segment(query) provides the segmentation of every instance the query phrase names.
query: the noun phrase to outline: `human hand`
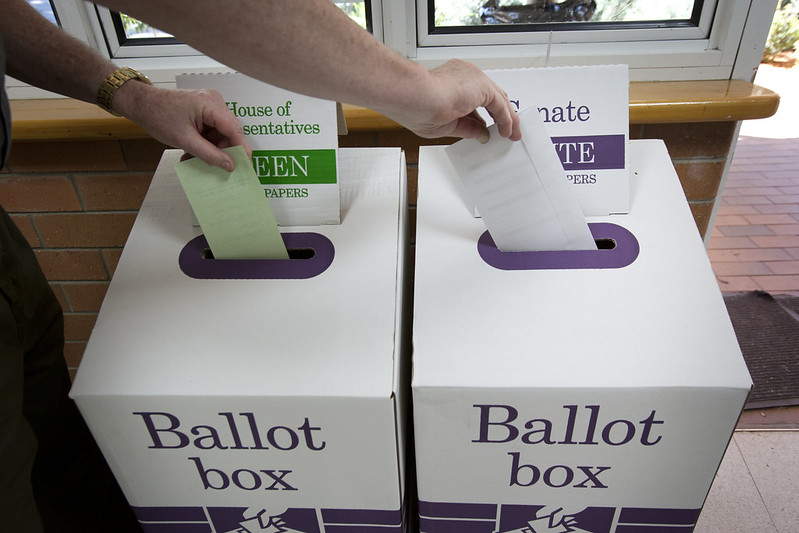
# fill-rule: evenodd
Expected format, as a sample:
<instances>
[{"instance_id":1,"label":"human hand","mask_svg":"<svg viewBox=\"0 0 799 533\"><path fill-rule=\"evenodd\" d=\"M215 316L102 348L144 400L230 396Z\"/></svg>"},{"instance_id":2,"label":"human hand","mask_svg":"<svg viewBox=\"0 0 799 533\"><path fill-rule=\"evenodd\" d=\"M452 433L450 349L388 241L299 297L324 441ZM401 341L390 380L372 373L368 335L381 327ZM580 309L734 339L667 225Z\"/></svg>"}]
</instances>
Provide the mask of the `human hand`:
<instances>
[{"instance_id":1,"label":"human hand","mask_svg":"<svg viewBox=\"0 0 799 533\"><path fill-rule=\"evenodd\" d=\"M488 133L485 122L476 111L482 106L492 117L497 125L499 134L512 140L521 140L521 134L518 117L505 92L476 66L459 60L454 59L430 71L433 82L432 91L419 97L424 99L420 104L421 112L417 118L398 116L398 121L422 137L433 137L452 136L466 138L476 138L484 142L488 140Z\"/></svg>"},{"instance_id":2,"label":"human hand","mask_svg":"<svg viewBox=\"0 0 799 533\"><path fill-rule=\"evenodd\" d=\"M143 127L151 136L167 145L179 148L211 165L232 171L235 165L231 157L221 149L242 144L250 157L251 150L238 121L227 107L220 93L215 90L176 90L164 89L129 81L118 90L113 102L114 110Z\"/></svg>"}]
</instances>

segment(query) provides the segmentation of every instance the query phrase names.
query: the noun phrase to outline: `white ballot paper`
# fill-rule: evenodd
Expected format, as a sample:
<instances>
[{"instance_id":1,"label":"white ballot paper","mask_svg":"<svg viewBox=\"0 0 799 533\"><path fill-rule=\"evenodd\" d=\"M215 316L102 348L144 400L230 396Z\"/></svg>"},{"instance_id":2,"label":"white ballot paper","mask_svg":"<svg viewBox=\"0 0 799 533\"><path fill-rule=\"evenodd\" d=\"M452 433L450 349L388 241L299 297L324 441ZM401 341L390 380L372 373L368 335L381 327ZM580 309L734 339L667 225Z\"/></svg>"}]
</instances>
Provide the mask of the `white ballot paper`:
<instances>
[{"instance_id":1,"label":"white ballot paper","mask_svg":"<svg viewBox=\"0 0 799 533\"><path fill-rule=\"evenodd\" d=\"M491 138L485 145L474 139L465 139L447 147L446 152L466 188L467 193L477 209L498 249L504 252L571 250L597 250L596 244L574 192L568 181L553 144L535 107L531 107L519 113L523 141L514 142L500 136L495 125L490 127Z\"/></svg>"}]
</instances>

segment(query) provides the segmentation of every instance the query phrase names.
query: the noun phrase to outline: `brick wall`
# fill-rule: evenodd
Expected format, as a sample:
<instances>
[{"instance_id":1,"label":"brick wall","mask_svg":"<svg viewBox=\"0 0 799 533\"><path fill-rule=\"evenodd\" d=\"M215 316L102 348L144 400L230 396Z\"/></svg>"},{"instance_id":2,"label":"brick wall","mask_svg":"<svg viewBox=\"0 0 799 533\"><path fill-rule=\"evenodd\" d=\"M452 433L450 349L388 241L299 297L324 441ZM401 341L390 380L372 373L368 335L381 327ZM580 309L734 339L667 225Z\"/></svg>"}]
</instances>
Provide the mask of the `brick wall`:
<instances>
[{"instance_id":1,"label":"brick wall","mask_svg":"<svg viewBox=\"0 0 799 533\"><path fill-rule=\"evenodd\" d=\"M90 334L115 267L164 147L152 139L129 140L15 142L7 167L0 174L0 202L28 239L65 312L66 358L72 372L76 369ZM631 127L630 138L661 138L666 142L701 233L706 233L719 185L730 154L736 122L716 123L662 124L635 125ZM356 132L339 138L341 147L399 146L405 149L408 166L411 237L414 237L418 168L418 149L421 144L450 144L454 139L426 140L403 130L373 132Z\"/></svg>"}]
</instances>

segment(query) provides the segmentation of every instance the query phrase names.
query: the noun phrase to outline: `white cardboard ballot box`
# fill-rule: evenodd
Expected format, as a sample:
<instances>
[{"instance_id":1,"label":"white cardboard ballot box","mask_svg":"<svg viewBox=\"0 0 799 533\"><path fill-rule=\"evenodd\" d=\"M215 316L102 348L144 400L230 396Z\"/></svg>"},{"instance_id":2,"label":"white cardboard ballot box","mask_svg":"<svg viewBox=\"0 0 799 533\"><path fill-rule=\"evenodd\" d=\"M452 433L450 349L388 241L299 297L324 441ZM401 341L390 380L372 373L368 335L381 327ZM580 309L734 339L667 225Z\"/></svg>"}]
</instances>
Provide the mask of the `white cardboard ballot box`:
<instances>
[{"instance_id":1,"label":"white cardboard ballot box","mask_svg":"<svg viewBox=\"0 0 799 533\"><path fill-rule=\"evenodd\" d=\"M282 229L292 259L282 261L216 260L204 257L200 229L192 226L190 208L173 169L180 152L168 151L163 157L120 260L71 392L145 531L189 531L226 532L284 531L312 533L349 531L375 527L387 532L405 530L404 455L409 376L401 332L407 208L404 157L399 149L341 149L342 224Z\"/></svg>"},{"instance_id":2,"label":"white cardboard ballot box","mask_svg":"<svg viewBox=\"0 0 799 533\"><path fill-rule=\"evenodd\" d=\"M543 532L642 533L692 531L752 384L700 237L665 148L661 141L634 141L630 145L631 207L629 214L587 218L600 249L596 251L499 253L479 218L474 218L451 163L441 147L423 148L420 154L416 249L412 387L421 533L539 533Z\"/></svg>"}]
</instances>

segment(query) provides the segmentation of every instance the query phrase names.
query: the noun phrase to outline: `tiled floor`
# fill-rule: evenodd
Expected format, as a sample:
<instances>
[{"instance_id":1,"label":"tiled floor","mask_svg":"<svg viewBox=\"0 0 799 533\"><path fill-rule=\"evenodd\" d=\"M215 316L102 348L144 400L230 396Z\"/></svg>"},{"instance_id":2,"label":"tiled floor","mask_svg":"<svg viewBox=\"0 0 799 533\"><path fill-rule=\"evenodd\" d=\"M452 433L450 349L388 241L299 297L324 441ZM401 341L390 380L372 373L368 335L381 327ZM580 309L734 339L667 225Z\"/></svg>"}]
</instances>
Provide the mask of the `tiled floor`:
<instances>
[{"instance_id":1,"label":"tiled floor","mask_svg":"<svg viewBox=\"0 0 799 533\"><path fill-rule=\"evenodd\" d=\"M767 119L744 122L708 244L708 253L723 292L740 292L760 289L773 293L788 293L799 295L799 121L799 97L796 93L799 88L799 66L789 69L764 66L760 67L755 83L775 91L782 97L777 114Z\"/></svg>"},{"instance_id":2,"label":"tiled floor","mask_svg":"<svg viewBox=\"0 0 799 533\"><path fill-rule=\"evenodd\" d=\"M799 66L790 70L762 67L755 82L780 93L782 101L776 117L744 124L708 246L708 252L722 292L734 292L756 290L799 295L799 121L799 96L795 96L799 87ZM712 487L695 533L799 533L799 498L795 495L799 482L799 407L745 411L738 428L757 428L757 430L740 429L736 431Z\"/></svg>"},{"instance_id":3,"label":"tiled floor","mask_svg":"<svg viewBox=\"0 0 799 533\"><path fill-rule=\"evenodd\" d=\"M789 293L799 296L799 130L796 138L777 139L740 136L708 245L708 253L722 291L729 292L741 292L761 289L772 293Z\"/></svg>"}]
</instances>

